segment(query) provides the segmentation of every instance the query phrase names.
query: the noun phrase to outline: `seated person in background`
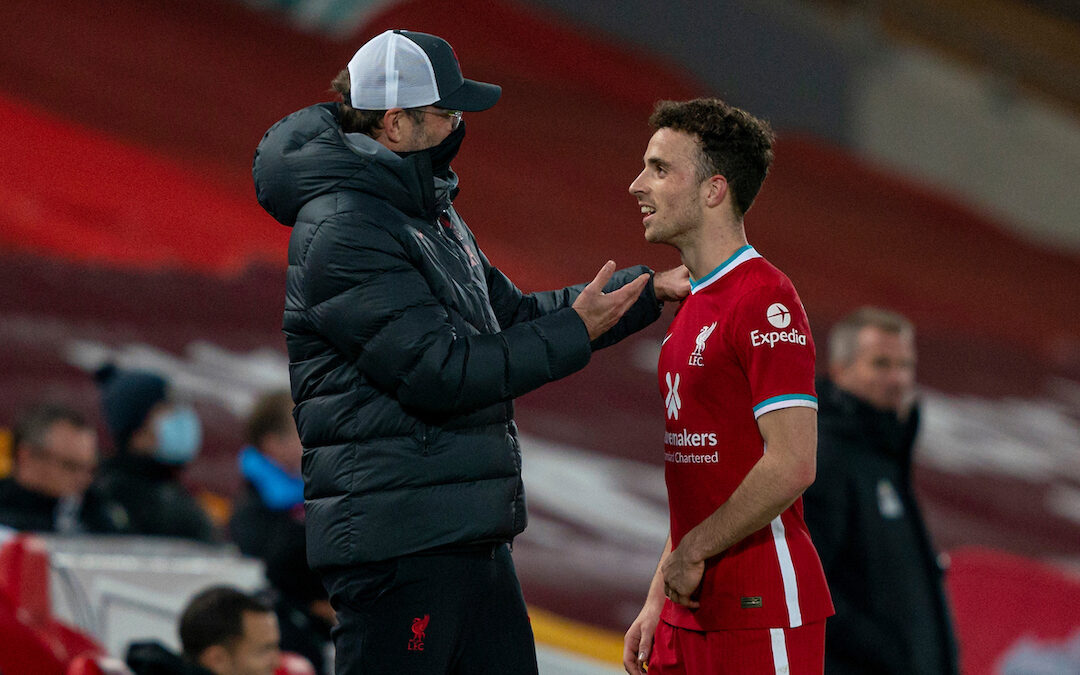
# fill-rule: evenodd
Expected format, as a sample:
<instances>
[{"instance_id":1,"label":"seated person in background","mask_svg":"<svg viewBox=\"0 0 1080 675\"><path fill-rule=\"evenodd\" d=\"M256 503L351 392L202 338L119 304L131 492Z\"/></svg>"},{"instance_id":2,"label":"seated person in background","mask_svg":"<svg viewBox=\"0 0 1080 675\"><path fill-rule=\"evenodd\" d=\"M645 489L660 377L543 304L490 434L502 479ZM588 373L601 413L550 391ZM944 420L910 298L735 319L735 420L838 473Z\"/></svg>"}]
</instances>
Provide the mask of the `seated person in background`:
<instances>
[{"instance_id":1,"label":"seated person in background","mask_svg":"<svg viewBox=\"0 0 1080 675\"><path fill-rule=\"evenodd\" d=\"M336 620L321 581L307 566L304 523L303 482L300 473L302 448L292 415L293 402L287 390L268 393L259 398L247 423L248 445L239 453L239 469L245 480L245 489L230 520L230 535L245 555L260 558L266 564L268 580L276 592L274 607L279 619L282 648L302 655L312 662L318 672L325 672L325 655L330 646L330 630Z\"/></svg>"},{"instance_id":2,"label":"seated person in background","mask_svg":"<svg viewBox=\"0 0 1080 675\"><path fill-rule=\"evenodd\" d=\"M128 649L126 662L136 675L274 675L281 659L277 621L271 607L257 598L227 586L216 586L204 590L195 596L183 611L179 623L179 632L183 655L176 655L157 642L133 643Z\"/></svg>"},{"instance_id":3,"label":"seated person in background","mask_svg":"<svg viewBox=\"0 0 1080 675\"><path fill-rule=\"evenodd\" d=\"M179 405L168 397L166 381L159 375L144 371L124 371L108 364L94 375L100 387L105 418L116 448L116 455L105 461L93 490L124 507L129 521L127 533L178 537L210 542L214 540L213 526L207 514L179 480L180 471L198 454L201 441L201 425L198 417L190 407Z\"/></svg>"},{"instance_id":4,"label":"seated person in background","mask_svg":"<svg viewBox=\"0 0 1080 675\"><path fill-rule=\"evenodd\" d=\"M232 538L245 555L266 559L271 538L267 535L273 530L282 529L298 532L302 539L304 510L303 483L300 471L302 448L291 412L293 405L289 392L279 391L263 395L258 399L247 421L247 436L249 444L242 449L238 457L239 470L245 481L245 489L236 506L229 527Z\"/></svg>"},{"instance_id":5,"label":"seated person in background","mask_svg":"<svg viewBox=\"0 0 1080 675\"><path fill-rule=\"evenodd\" d=\"M115 504L110 504L99 495L87 492L98 464L97 438L95 432L78 412L63 406L52 404L40 404L27 411L16 423L13 436L13 467L11 476L0 481L0 523L17 530L72 534L84 532L108 533L121 531L126 526L124 510Z\"/></svg>"}]
</instances>

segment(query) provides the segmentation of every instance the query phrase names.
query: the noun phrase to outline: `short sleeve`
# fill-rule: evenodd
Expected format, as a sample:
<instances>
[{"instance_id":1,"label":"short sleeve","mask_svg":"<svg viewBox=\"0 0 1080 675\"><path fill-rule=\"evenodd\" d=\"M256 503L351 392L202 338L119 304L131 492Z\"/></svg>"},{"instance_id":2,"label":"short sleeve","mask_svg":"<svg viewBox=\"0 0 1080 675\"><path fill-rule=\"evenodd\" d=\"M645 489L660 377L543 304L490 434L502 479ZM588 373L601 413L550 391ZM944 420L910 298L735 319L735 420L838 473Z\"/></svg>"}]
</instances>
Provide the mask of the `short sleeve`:
<instances>
[{"instance_id":1,"label":"short sleeve","mask_svg":"<svg viewBox=\"0 0 1080 675\"><path fill-rule=\"evenodd\" d=\"M783 278L778 283L757 287L745 295L736 306L731 338L737 355L747 375L750 387L755 418L771 411L789 407L806 407L817 409L817 400L814 382L816 352L803 305L790 282Z\"/></svg>"}]
</instances>

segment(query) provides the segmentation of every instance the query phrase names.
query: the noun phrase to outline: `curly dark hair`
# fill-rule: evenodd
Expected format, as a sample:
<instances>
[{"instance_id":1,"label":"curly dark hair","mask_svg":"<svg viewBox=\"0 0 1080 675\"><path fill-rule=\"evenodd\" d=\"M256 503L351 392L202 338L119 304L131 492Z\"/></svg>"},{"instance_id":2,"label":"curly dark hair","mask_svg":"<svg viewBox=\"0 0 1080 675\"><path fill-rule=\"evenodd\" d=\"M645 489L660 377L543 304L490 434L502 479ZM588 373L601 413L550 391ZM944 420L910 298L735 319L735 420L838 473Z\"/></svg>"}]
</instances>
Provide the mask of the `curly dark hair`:
<instances>
[{"instance_id":1,"label":"curly dark hair","mask_svg":"<svg viewBox=\"0 0 1080 675\"><path fill-rule=\"evenodd\" d=\"M648 122L655 130L669 128L692 135L697 139L701 150L698 159L698 178L703 181L710 176L719 174L726 178L736 211L736 216L741 217L747 212L763 184L774 155L772 148L775 137L768 123L716 98L704 98L681 102L660 100Z\"/></svg>"},{"instance_id":2,"label":"curly dark hair","mask_svg":"<svg viewBox=\"0 0 1080 675\"><path fill-rule=\"evenodd\" d=\"M351 107L347 102L351 100L351 79L348 69L344 69L331 81L331 89L341 96L340 111L340 121L342 130L348 133L362 133L372 136L382 127L382 119L387 110L362 110ZM416 123L421 123L424 118L422 111L414 109L407 109Z\"/></svg>"}]
</instances>

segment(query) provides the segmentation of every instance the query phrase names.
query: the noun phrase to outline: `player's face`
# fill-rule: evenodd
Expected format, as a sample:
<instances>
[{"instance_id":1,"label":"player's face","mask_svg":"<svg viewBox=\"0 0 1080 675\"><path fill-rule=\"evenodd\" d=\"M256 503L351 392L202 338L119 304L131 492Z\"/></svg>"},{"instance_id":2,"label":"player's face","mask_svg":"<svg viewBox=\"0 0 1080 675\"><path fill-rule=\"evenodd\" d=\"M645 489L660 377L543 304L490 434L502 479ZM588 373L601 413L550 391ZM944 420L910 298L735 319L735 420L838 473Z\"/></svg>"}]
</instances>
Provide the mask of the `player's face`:
<instances>
[{"instance_id":1,"label":"player's face","mask_svg":"<svg viewBox=\"0 0 1080 675\"><path fill-rule=\"evenodd\" d=\"M691 134L663 127L655 132L649 143L644 156L645 167L629 187L629 191L637 200L641 208L646 240L652 243L665 243L678 247L687 240L687 235L698 229L702 223L704 210L702 192L704 182L697 177L697 159L700 151L698 142Z\"/></svg>"},{"instance_id":2,"label":"player's face","mask_svg":"<svg viewBox=\"0 0 1080 675\"><path fill-rule=\"evenodd\" d=\"M914 399L916 355L913 336L910 332L892 333L873 326L865 326L856 336L856 347L853 361L845 366L834 366L831 374L834 381L838 386L879 409L894 411L903 416L907 413Z\"/></svg>"},{"instance_id":3,"label":"player's face","mask_svg":"<svg viewBox=\"0 0 1080 675\"><path fill-rule=\"evenodd\" d=\"M229 654L230 667L224 669L231 675L273 675L277 668L281 657L279 646L280 636L276 617L273 613L251 612L242 613L243 637L238 640Z\"/></svg>"}]
</instances>

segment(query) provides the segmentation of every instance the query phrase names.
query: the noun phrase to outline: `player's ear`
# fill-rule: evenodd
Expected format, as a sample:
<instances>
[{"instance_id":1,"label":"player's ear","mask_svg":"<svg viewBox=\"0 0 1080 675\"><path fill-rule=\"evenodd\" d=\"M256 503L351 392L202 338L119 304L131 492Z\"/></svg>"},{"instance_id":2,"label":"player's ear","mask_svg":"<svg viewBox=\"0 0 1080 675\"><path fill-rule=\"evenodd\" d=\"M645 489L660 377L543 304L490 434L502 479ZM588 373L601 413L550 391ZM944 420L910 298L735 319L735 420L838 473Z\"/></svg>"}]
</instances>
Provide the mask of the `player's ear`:
<instances>
[{"instance_id":1,"label":"player's ear","mask_svg":"<svg viewBox=\"0 0 1080 675\"><path fill-rule=\"evenodd\" d=\"M230 664L230 654L224 645L212 645L204 650L199 656L197 660L198 664L215 673L228 672L228 668Z\"/></svg>"},{"instance_id":2,"label":"player's ear","mask_svg":"<svg viewBox=\"0 0 1080 675\"><path fill-rule=\"evenodd\" d=\"M704 198L705 202L708 207L717 207L723 203L728 193L728 183L724 176L718 174L709 177L704 184L705 194Z\"/></svg>"}]
</instances>

